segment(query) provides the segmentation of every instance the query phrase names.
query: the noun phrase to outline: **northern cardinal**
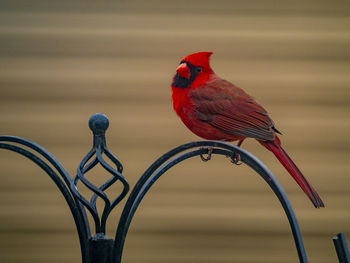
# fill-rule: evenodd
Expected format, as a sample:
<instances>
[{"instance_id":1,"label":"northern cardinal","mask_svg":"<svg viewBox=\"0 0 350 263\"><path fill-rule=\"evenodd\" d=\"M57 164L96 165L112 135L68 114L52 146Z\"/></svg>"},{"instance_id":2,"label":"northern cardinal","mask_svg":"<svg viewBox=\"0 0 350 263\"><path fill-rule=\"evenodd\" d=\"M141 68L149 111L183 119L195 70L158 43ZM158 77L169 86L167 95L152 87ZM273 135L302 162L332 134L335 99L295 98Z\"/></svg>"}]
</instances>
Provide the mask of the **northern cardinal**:
<instances>
[{"instance_id":1,"label":"northern cardinal","mask_svg":"<svg viewBox=\"0 0 350 263\"><path fill-rule=\"evenodd\" d=\"M280 138L276 135L281 133L276 129L272 120L265 109L256 102L256 100L240 88L229 82L217 76L211 68L208 60L213 52L198 52L187 56L182 59L171 84L173 107L177 114L188 128L195 134L207 140L238 141L239 147L245 138L253 138L273 153L310 199L316 208L325 206L318 194L306 179L298 168L281 146Z\"/></svg>"}]
</instances>

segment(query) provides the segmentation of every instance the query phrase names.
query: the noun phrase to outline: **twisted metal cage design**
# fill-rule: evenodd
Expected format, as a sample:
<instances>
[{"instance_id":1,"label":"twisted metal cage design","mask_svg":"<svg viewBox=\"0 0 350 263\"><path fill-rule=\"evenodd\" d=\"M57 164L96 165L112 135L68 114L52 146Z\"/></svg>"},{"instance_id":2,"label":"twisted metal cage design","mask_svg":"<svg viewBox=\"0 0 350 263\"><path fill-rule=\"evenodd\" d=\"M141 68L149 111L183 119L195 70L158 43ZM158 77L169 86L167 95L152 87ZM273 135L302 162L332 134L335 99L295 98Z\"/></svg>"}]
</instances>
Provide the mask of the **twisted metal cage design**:
<instances>
[{"instance_id":1,"label":"twisted metal cage design","mask_svg":"<svg viewBox=\"0 0 350 263\"><path fill-rule=\"evenodd\" d=\"M265 180L280 201L289 222L300 262L304 263L308 262L302 238L295 214L285 192L277 180L262 162L248 152L236 146L218 141L200 141L183 144L171 150L160 157L144 172L132 190L123 209L118 225L114 240L105 236L106 224L109 214L127 194L129 190L129 184L122 175L123 168L121 163L109 150L106 145L105 133L109 125L108 118L102 114L94 114L89 121L89 126L93 133L93 147L83 159L78 167L75 177L71 178L61 163L50 153L38 144L19 137L9 136L0 136L0 147L23 155L35 163L47 173L59 189L67 203L73 216L79 237L82 259L82 263L118 263L122 262L122 256L125 240L133 217L143 198L158 179L171 168L185 160L208 153L208 147L212 147L212 154L221 155L231 157L239 153L241 161L250 167ZM112 177L100 186L93 185L84 175L99 163ZM333 239L338 256L339 262L350 263L349 253L344 234L341 233ZM119 180L123 187L120 194L111 201L105 191ZM79 192L78 185L79 181L92 192L92 196L89 201ZM92 236L87 214L87 210L91 215L95 225L95 234ZM98 198L102 199L104 203L103 214L99 215L96 205ZM105 155L115 167L108 164L104 157Z\"/></svg>"},{"instance_id":2,"label":"twisted metal cage design","mask_svg":"<svg viewBox=\"0 0 350 263\"><path fill-rule=\"evenodd\" d=\"M123 167L121 163L109 150L106 145L105 132L109 125L108 118L103 115L93 115L90 119L89 124L90 128L93 132L93 147L81 162L77 170L77 175L75 176L71 185L72 192L77 199L88 209L94 219L96 234L105 234L106 230L106 223L108 216L114 207L125 197L129 190L129 185L125 178L122 175ZM84 175L99 163L108 172L113 176L98 188L88 180ZM106 190L118 180L123 184L123 190L114 200L110 201L104 191ZM77 188L77 184L79 180L89 189L94 193L89 202L81 195ZM99 196L105 203L101 218L98 213L96 206L96 201ZM114 165L115 163L116 169L109 165L103 158L104 153Z\"/></svg>"}]
</instances>

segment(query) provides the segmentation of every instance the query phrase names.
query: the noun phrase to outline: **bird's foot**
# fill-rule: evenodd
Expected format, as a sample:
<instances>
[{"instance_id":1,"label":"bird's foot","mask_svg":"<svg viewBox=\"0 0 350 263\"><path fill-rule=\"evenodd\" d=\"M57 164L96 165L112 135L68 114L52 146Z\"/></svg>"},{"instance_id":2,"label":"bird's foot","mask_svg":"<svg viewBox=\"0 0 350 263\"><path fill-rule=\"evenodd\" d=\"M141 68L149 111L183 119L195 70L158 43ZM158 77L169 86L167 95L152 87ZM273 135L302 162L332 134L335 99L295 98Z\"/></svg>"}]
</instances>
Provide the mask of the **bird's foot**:
<instances>
[{"instance_id":1,"label":"bird's foot","mask_svg":"<svg viewBox=\"0 0 350 263\"><path fill-rule=\"evenodd\" d=\"M237 153L235 153L231 156L230 157L231 161L233 164L240 165L242 164L240 155Z\"/></svg>"},{"instance_id":2,"label":"bird's foot","mask_svg":"<svg viewBox=\"0 0 350 263\"><path fill-rule=\"evenodd\" d=\"M211 146L207 147L203 147L200 149L207 149L207 155L205 158L202 153L201 155L200 156L200 157L203 162L207 162L207 161L211 160L211 156L213 151L213 147Z\"/></svg>"}]
</instances>

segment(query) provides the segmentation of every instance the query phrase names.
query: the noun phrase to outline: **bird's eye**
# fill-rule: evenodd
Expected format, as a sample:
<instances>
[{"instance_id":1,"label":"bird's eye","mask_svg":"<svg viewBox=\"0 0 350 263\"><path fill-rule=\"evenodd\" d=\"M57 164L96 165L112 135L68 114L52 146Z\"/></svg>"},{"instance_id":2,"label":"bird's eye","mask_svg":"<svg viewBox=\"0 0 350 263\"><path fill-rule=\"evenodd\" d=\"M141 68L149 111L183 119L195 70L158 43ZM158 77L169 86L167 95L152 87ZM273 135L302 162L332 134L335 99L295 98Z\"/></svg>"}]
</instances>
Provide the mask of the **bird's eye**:
<instances>
[{"instance_id":1,"label":"bird's eye","mask_svg":"<svg viewBox=\"0 0 350 263\"><path fill-rule=\"evenodd\" d=\"M202 70L202 68L200 67L196 67L196 70L199 74Z\"/></svg>"}]
</instances>

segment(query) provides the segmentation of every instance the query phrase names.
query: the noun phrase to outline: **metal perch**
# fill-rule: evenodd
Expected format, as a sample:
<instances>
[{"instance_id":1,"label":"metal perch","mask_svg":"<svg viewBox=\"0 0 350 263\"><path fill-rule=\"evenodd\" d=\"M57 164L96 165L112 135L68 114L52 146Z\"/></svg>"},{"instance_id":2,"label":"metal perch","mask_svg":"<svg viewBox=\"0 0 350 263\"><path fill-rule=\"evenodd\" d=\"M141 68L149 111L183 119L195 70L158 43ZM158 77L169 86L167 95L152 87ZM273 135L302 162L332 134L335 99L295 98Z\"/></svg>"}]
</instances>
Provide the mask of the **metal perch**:
<instances>
[{"instance_id":1,"label":"metal perch","mask_svg":"<svg viewBox=\"0 0 350 263\"><path fill-rule=\"evenodd\" d=\"M241 162L246 164L265 180L279 200L288 219L295 243L300 263L307 263L307 259L299 227L291 205L283 189L276 179L262 162L245 150L231 144L218 141L200 141L183 144L171 150L160 157L144 172L130 193L121 215L114 240L105 235L108 216L120 201L126 196L130 186L122 175L123 168L121 163L109 150L106 144L105 133L109 125L108 118L102 114L94 114L89 121L89 126L93 133L93 147L83 159L78 167L76 176L72 179L62 165L54 156L41 146L28 140L12 136L0 136L0 147L20 154L31 160L45 171L59 188L67 203L73 216L79 237L83 263L120 263L122 259L122 254L127 233L134 215L143 198L151 187L163 174L176 165L187 159L208 153L208 147L212 150L212 154L222 155L232 157L239 153ZM84 175L99 164L112 176L106 182L99 186L93 185ZM116 182L120 182L123 187L120 194L111 201L104 191ZM79 191L79 182L94 193L89 201ZM101 215L95 207L99 197L104 203L104 208ZM95 230L93 235L87 217L87 211L92 215ZM111 167L104 159L108 158L115 167Z\"/></svg>"}]
</instances>

